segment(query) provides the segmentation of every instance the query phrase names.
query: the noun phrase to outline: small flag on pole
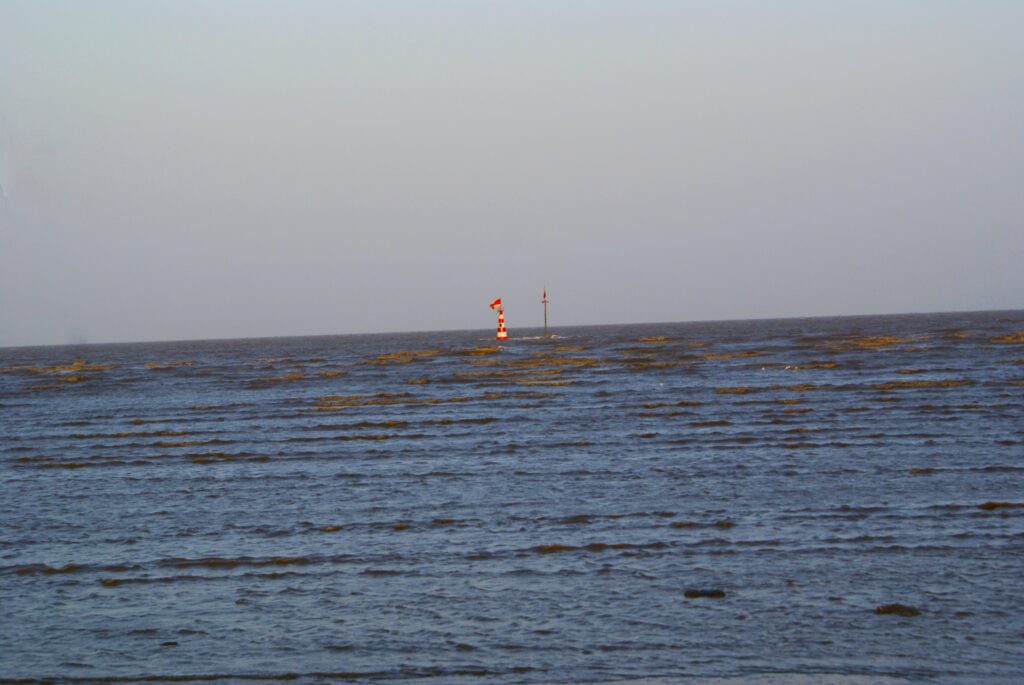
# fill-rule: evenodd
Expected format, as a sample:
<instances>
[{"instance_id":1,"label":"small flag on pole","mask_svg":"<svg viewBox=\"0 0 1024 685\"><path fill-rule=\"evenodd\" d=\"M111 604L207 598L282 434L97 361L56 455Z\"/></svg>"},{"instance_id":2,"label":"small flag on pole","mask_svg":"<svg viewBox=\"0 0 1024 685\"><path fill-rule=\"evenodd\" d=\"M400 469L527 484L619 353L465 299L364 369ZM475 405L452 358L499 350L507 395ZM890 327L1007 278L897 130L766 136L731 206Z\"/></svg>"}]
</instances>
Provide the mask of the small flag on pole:
<instances>
[{"instance_id":1,"label":"small flag on pole","mask_svg":"<svg viewBox=\"0 0 1024 685\"><path fill-rule=\"evenodd\" d=\"M491 309L501 308L502 307L502 303L501 298L498 298L493 301L489 305Z\"/></svg>"}]
</instances>

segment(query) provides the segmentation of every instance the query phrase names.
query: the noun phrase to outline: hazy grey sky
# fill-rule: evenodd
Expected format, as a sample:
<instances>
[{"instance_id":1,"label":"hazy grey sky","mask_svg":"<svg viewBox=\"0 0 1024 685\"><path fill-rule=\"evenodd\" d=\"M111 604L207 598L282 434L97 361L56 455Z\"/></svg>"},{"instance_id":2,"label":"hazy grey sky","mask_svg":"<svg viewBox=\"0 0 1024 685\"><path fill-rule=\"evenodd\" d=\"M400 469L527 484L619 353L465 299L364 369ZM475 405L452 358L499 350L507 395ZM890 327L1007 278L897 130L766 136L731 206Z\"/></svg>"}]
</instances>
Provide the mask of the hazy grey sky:
<instances>
[{"instance_id":1,"label":"hazy grey sky","mask_svg":"<svg viewBox=\"0 0 1024 685\"><path fill-rule=\"evenodd\" d=\"M683 0L260 2L60 2L0 0L0 345L492 327L491 298L503 296L510 330L541 323L540 289L549 286L552 324L570 324L1007 308L1024 307L1024 1Z\"/></svg>"}]
</instances>

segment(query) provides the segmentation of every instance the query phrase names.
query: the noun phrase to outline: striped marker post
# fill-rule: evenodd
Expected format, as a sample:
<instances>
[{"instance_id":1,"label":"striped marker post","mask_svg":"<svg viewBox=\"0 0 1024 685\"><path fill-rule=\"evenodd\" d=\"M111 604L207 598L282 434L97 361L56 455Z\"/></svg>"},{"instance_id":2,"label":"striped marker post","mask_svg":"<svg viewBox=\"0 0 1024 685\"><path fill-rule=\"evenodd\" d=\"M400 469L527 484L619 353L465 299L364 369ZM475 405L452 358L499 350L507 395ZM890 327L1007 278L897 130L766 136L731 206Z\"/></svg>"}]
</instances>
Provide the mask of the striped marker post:
<instances>
[{"instance_id":1,"label":"striped marker post","mask_svg":"<svg viewBox=\"0 0 1024 685\"><path fill-rule=\"evenodd\" d=\"M501 298L499 297L492 301L489 306L492 310L497 309L498 313L498 317L497 340L507 340L507 332L505 328L503 308Z\"/></svg>"},{"instance_id":2,"label":"striped marker post","mask_svg":"<svg viewBox=\"0 0 1024 685\"><path fill-rule=\"evenodd\" d=\"M498 316L497 333L496 340L506 340L508 336L505 326L505 320L504 316L503 309L498 309Z\"/></svg>"}]
</instances>

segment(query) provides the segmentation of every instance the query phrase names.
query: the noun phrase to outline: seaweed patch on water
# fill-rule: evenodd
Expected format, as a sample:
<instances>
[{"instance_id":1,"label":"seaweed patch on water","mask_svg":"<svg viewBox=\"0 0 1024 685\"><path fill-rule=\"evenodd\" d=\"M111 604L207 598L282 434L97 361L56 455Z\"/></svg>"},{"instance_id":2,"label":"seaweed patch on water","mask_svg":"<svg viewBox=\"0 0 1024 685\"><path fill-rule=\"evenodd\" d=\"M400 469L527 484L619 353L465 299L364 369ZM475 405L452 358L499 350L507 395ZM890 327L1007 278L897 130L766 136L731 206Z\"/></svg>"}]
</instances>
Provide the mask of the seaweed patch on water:
<instances>
[{"instance_id":1,"label":"seaweed patch on water","mask_svg":"<svg viewBox=\"0 0 1024 685\"><path fill-rule=\"evenodd\" d=\"M717 387L715 391L719 394L744 395L754 392L760 392L762 388L758 388L743 386L735 386L733 387Z\"/></svg>"},{"instance_id":2,"label":"seaweed patch on water","mask_svg":"<svg viewBox=\"0 0 1024 685\"><path fill-rule=\"evenodd\" d=\"M653 409L665 407L694 407L701 406L705 403L699 401L681 400L683 401L671 402L645 403L640 405L641 408L648 409Z\"/></svg>"},{"instance_id":3,"label":"seaweed patch on water","mask_svg":"<svg viewBox=\"0 0 1024 685\"><path fill-rule=\"evenodd\" d=\"M593 522L594 518L592 515L582 514L567 517L561 520L562 523L571 525L586 524Z\"/></svg>"},{"instance_id":4,"label":"seaweed patch on water","mask_svg":"<svg viewBox=\"0 0 1024 685\"><path fill-rule=\"evenodd\" d=\"M304 374L297 372L292 372L277 376L272 376L250 380L244 386L249 389L263 389L273 387L279 384L292 382L304 379Z\"/></svg>"},{"instance_id":5,"label":"seaweed patch on water","mask_svg":"<svg viewBox=\"0 0 1024 685\"><path fill-rule=\"evenodd\" d=\"M874 350L885 349L891 349L897 346L913 342L912 338L903 338L895 336L866 336L860 337L824 341L826 345L837 350L850 349Z\"/></svg>"},{"instance_id":6,"label":"seaweed patch on water","mask_svg":"<svg viewBox=\"0 0 1024 685\"><path fill-rule=\"evenodd\" d=\"M185 367L191 367L195 363L192 361L165 361L163 362L148 362L144 364L144 367L150 370L157 371L170 370Z\"/></svg>"},{"instance_id":7,"label":"seaweed patch on water","mask_svg":"<svg viewBox=\"0 0 1024 685\"><path fill-rule=\"evenodd\" d=\"M256 567L302 565L314 564L318 560L312 557L306 556L288 557L290 556L258 557L241 556L243 557L216 557L190 558L174 557L157 561L156 565L162 567L185 568L202 568L224 570L234 569L240 567Z\"/></svg>"},{"instance_id":8,"label":"seaweed patch on water","mask_svg":"<svg viewBox=\"0 0 1024 685\"><path fill-rule=\"evenodd\" d=\"M76 573L92 570L89 566L79 564L69 563L62 566L56 567L52 567L45 564L32 564L19 567L15 571L17 575L52 575Z\"/></svg>"},{"instance_id":9,"label":"seaweed patch on water","mask_svg":"<svg viewBox=\"0 0 1024 685\"><path fill-rule=\"evenodd\" d=\"M959 387L973 385L974 381L967 379L948 379L944 380L926 380L904 381L891 381L886 383L874 384L867 386L873 389L880 390L892 390L897 389L920 388Z\"/></svg>"},{"instance_id":10,"label":"seaweed patch on water","mask_svg":"<svg viewBox=\"0 0 1024 685\"><path fill-rule=\"evenodd\" d=\"M438 527L444 527L460 525L464 525L465 522L461 520L449 518L435 518L431 521L431 525Z\"/></svg>"},{"instance_id":11,"label":"seaweed patch on water","mask_svg":"<svg viewBox=\"0 0 1024 685\"><path fill-rule=\"evenodd\" d=\"M548 544L535 546L529 550L535 553L543 555L556 554L570 552L578 552L599 553L611 550L633 550L664 549L670 546L664 542L658 541L650 543L607 543L595 542L581 546L558 544Z\"/></svg>"},{"instance_id":12,"label":"seaweed patch on water","mask_svg":"<svg viewBox=\"0 0 1024 685\"><path fill-rule=\"evenodd\" d=\"M874 612L879 615L895 615L903 617L915 617L920 615L921 611L914 607L898 603L892 603L879 606L875 608Z\"/></svg>"},{"instance_id":13,"label":"seaweed patch on water","mask_svg":"<svg viewBox=\"0 0 1024 685\"><path fill-rule=\"evenodd\" d=\"M991 501L988 501L977 506L980 510L990 511L1000 509L1024 508L1024 502Z\"/></svg>"},{"instance_id":14,"label":"seaweed patch on water","mask_svg":"<svg viewBox=\"0 0 1024 685\"><path fill-rule=\"evenodd\" d=\"M394 352L378 354L372 358L363 361L360 363L375 365L406 364L432 357L442 354L442 350L433 349L431 350Z\"/></svg>"},{"instance_id":15,"label":"seaweed patch on water","mask_svg":"<svg viewBox=\"0 0 1024 685\"><path fill-rule=\"evenodd\" d=\"M810 362L802 364L787 365L783 366L784 370L815 370L822 369L829 370L837 368L837 362L829 361L823 361L819 362Z\"/></svg>"},{"instance_id":16,"label":"seaweed patch on water","mask_svg":"<svg viewBox=\"0 0 1024 685\"><path fill-rule=\"evenodd\" d=\"M262 455L257 455L244 452L234 453L228 453L220 451L212 451L214 452L194 453L187 453L182 456L189 460L192 464L205 465L245 461L252 462L264 462L269 461L269 457Z\"/></svg>"},{"instance_id":17,"label":"seaweed patch on water","mask_svg":"<svg viewBox=\"0 0 1024 685\"><path fill-rule=\"evenodd\" d=\"M502 348L497 345L492 346L480 346L462 352L462 354L473 356L479 356L492 355L500 352Z\"/></svg>"},{"instance_id":18,"label":"seaweed patch on water","mask_svg":"<svg viewBox=\"0 0 1024 685\"><path fill-rule=\"evenodd\" d=\"M666 418L680 416L693 416L697 414L693 411L681 410L673 410L671 411L666 411L662 412L654 411L648 411L638 412L637 416L644 417L661 417Z\"/></svg>"},{"instance_id":19,"label":"seaweed patch on water","mask_svg":"<svg viewBox=\"0 0 1024 685\"><path fill-rule=\"evenodd\" d=\"M1024 331L1020 331L1004 335L991 337L990 342L997 344L1024 344Z\"/></svg>"},{"instance_id":20,"label":"seaweed patch on water","mask_svg":"<svg viewBox=\"0 0 1024 685\"><path fill-rule=\"evenodd\" d=\"M767 356L767 352L757 351L740 351L742 352L726 353L709 353L701 354L700 357L707 360L723 360L745 358L750 358Z\"/></svg>"},{"instance_id":21,"label":"seaweed patch on water","mask_svg":"<svg viewBox=\"0 0 1024 685\"><path fill-rule=\"evenodd\" d=\"M66 364L52 365L23 366L0 368L0 374L25 374L48 375L96 373L104 372L117 367L115 364L104 364L92 363L79 359Z\"/></svg>"}]
</instances>

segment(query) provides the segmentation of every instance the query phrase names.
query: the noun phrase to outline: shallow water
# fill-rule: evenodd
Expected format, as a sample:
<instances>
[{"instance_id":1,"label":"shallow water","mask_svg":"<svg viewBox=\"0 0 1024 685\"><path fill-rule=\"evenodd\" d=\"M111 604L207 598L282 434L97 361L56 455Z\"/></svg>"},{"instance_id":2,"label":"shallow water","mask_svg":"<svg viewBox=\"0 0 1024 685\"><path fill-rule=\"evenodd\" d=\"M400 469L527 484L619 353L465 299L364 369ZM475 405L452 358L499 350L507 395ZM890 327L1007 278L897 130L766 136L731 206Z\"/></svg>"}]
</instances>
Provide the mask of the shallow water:
<instances>
[{"instance_id":1,"label":"shallow water","mask_svg":"<svg viewBox=\"0 0 1024 685\"><path fill-rule=\"evenodd\" d=\"M1002 682L1024 679L1024 344L1012 342L1024 326L1022 312L570 328L551 341L520 330L502 346L471 332L0 349L0 678L90 682L151 679L508 683L621 681L631 679L821 677L837 682ZM919 616L878 615L875 608L892 602L916 607ZM686 590L721 590L725 596L686 598Z\"/></svg>"}]
</instances>

